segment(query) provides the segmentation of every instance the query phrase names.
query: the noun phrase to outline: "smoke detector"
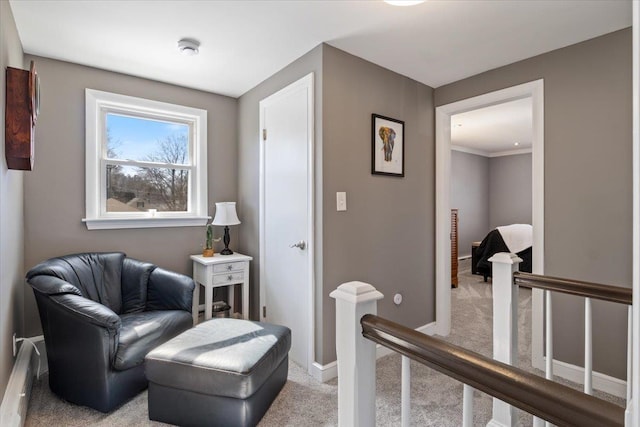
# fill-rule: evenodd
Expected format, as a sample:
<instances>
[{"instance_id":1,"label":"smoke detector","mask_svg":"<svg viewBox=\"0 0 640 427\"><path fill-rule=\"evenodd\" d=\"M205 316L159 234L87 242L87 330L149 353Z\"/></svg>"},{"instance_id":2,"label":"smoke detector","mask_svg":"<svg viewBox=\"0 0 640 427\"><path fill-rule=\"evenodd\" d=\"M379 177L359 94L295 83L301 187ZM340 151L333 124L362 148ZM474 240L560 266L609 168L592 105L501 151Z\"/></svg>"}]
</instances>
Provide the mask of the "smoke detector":
<instances>
[{"instance_id":1,"label":"smoke detector","mask_svg":"<svg viewBox=\"0 0 640 427\"><path fill-rule=\"evenodd\" d=\"M411 6L419 4L424 2L426 0L383 0L387 3L394 6Z\"/></svg>"},{"instance_id":2,"label":"smoke detector","mask_svg":"<svg viewBox=\"0 0 640 427\"><path fill-rule=\"evenodd\" d=\"M193 56L199 54L199 48L200 44L197 40L191 39L185 39L178 40L178 48L180 52L184 55L189 56Z\"/></svg>"}]
</instances>

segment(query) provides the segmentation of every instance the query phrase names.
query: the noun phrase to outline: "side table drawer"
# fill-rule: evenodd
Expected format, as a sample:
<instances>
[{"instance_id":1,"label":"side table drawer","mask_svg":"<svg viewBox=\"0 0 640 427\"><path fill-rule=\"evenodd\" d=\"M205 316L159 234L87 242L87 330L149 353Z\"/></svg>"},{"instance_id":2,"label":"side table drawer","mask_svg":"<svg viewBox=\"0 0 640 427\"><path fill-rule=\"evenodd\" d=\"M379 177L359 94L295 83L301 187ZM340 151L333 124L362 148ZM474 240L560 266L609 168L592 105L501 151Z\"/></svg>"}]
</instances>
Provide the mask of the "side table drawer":
<instances>
[{"instance_id":1,"label":"side table drawer","mask_svg":"<svg viewBox=\"0 0 640 427\"><path fill-rule=\"evenodd\" d=\"M213 267L213 273L233 272L242 271L244 268L244 262L232 262L230 263L218 264L214 264Z\"/></svg>"},{"instance_id":2,"label":"side table drawer","mask_svg":"<svg viewBox=\"0 0 640 427\"><path fill-rule=\"evenodd\" d=\"M227 274L217 274L213 276L213 285L215 286L222 285L226 283L232 283L239 282L244 280L244 276L243 272L231 272Z\"/></svg>"}]
</instances>

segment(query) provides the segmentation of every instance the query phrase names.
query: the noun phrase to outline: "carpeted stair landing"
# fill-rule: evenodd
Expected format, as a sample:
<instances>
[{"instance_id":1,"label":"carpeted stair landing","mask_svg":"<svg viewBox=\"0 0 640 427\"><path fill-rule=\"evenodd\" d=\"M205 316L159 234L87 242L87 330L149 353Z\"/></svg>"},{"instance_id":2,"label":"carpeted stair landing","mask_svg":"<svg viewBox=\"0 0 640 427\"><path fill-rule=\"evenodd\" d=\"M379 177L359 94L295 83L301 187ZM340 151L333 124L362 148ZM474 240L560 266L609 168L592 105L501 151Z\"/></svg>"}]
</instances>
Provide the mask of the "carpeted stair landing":
<instances>
[{"instance_id":1,"label":"carpeted stair landing","mask_svg":"<svg viewBox=\"0 0 640 427\"><path fill-rule=\"evenodd\" d=\"M263 427L288 426L337 426L337 378L323 384L316 381L295 364L291 362L287 383L259 425ZM52 394L48 387L48 379L45 374L34 385L25 425L29 427L82 426L161 426L166 424L149 421L147 410L147 391L143 392L119 409L110 414L104 414L87 408L65 403ZM460 264L460 286L452 291L452 331L447 341L490 357L492 353L492 307L491 284L483 282L482 277L470 274L468 261ZM411 362L412 376L411 394L412 400L412 426L460 427L462 419L462 384L415 362ZM401 360L399 355L394 354L377 360L377 426L400 426L400 382ZM519 366L532 372L530 358L531 290L521 289L519 301ZM491 419L491 398L476 391L474 399L474 425L484 426ZM519 425L532 426L532 418L529 414L519 413ZM608 395L597 394L622 406L625 401Z\"/></svg>"}]
</instances>

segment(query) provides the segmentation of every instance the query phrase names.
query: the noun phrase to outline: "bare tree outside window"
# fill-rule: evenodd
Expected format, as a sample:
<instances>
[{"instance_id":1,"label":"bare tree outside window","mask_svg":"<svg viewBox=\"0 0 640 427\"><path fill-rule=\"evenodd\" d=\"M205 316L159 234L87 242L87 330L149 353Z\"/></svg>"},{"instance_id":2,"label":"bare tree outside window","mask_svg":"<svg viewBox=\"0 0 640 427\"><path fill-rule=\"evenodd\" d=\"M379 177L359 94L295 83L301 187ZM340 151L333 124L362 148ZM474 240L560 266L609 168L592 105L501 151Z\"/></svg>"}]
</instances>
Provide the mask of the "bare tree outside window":
<instances>
[{"instance_id":1,"label":"bare tree outside window","mask_svg":"<svg viewBox=\"0 0 640 427\"><path fill-rule=\"evenodd\" d=\"M171 211L186 211L188 198L188 170L181 169L145 168L144 173L144 177L149 184L159 196L166 206L166 210ZM173 135L160 142L160 151L147 157L147 161L177 164L185 164L188 159L188 141L186 135Z\"/></svg>"},{"instance_id":2,"label":"bare tree outside window","mask_svg":"<svg viewBox=\"0 0 640 427\"><path fill-rule=\"evenodd\" d=\"M107 118L123 127L123 123L133 129L140 128L138 132L141 136L132 132L141 142L132 137L124 142L115 136L108 126L107 131L107 157L106 172L107 212L137 212L155 209L160 212L184 212L188 210L189 179L189 148L188 129L186 125L155 121L134 117L116 117L117 122L109 114ZM135 162L160 163L171 167L147 167L117 164L108 160L113 159ZM144 140L147 136L143 131L145 126L150 129L149 134L159 134L156 128L161 127L164 135L154 141ZM174 128L173 134L168 132Z\"/></svg>"}]
</instances>

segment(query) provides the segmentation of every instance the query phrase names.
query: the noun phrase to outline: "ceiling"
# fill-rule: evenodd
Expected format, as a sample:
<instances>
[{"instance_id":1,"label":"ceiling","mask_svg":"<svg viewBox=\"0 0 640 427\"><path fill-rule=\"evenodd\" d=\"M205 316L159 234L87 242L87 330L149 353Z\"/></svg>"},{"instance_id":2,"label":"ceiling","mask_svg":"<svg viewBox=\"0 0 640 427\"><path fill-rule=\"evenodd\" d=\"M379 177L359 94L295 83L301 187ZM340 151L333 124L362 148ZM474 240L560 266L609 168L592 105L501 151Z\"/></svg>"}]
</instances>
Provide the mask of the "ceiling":
<instances>
[{"instance_id":1,"label":"ceiling","mask_svg":"<svg viewBox=\"0 0 640 427\"><path fill-rule=\"evenodd\" d=\"M488 156L493 156L506 153L530 151L532 146L532 99L528 97L523 99L498 104L470 111L452 116L451 121L451 144L462 151Z\"/></svg>"},{"instance_id":2,"label":"ceiling","mask_svg":"<svg viewBox=\"0 0 640 427\"><path fill-rule=\"evenodd\" d=\"M324 42L433 87L437 87L491 69L620 29L631 26L631 0L590 0L450 1L430 0L413 7L396 7L378 0L253 1L99 0L68 1L48 0L9 0L25 53L53 58L231 96L238 97L319 44ZM179 55L176 42L185 36L201 41L200 55L191 57Z\"/></svg>"}]
</instances>

